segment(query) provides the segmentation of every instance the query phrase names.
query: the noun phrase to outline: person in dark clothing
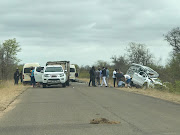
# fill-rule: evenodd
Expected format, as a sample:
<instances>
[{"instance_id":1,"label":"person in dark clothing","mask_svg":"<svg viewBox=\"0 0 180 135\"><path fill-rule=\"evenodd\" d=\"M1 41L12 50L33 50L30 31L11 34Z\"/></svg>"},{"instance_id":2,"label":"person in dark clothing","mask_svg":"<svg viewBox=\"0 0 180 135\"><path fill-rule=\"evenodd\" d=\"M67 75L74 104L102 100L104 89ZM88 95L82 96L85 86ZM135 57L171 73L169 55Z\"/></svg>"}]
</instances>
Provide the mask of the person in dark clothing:
<instances>
[{"instance_id":1,"label":"person in dark clothing","mask_svg":"<svg viewBox=\"0 0 180 135\"><path fill-rule=\"evenodd\" d=\"M120 84L121 86L124 81L125 83L125 78L123 74L119 69L117 74L116 72L117 82L118 87L121 87Z\"/></svg>"},{"instance_id":2,"label":"person in dark clothing","mask_svg":"<svg viewBox=\"0 0 180 135\"><path fill-rule=\"evenodd\" d=\"M95 79L96 75L95 71L95 67L93 66L89 72L90 76L89 87L92 81L92 86L96 86L95 83Z\"/></svg>"},{"instance_id":3,"label":"person in dark clothing","mask_svg":"<svg viewBox=\"0 0 180 135\"><path fill-rule=\"evenodd\" d=\"M21 84L23 80L22 74L22 70L19 75L19 76L21 80Z\"/></svg>"},{"instance_id":4,"label":"person in dark clothing","mask_svg":"<svg viewBox=\"0 0 180 135\"><path fill-rule=\"evenodd\" d=\"M14 72L14 77L15 85L18 85L19 77L19 71L17 67L15 74Z\"/></svg>"},{"instance_id":5,"label":"person in dark clothing","mask_svg":"<svg viewBox=\"0 0 180 135\"><path fill-rule=\"evenodd\" d=\"M100 76L101 78L100 68L98 68L97 72L96 70L96 75L97 85L100 85Z\"/></svg>"}]
</instances>

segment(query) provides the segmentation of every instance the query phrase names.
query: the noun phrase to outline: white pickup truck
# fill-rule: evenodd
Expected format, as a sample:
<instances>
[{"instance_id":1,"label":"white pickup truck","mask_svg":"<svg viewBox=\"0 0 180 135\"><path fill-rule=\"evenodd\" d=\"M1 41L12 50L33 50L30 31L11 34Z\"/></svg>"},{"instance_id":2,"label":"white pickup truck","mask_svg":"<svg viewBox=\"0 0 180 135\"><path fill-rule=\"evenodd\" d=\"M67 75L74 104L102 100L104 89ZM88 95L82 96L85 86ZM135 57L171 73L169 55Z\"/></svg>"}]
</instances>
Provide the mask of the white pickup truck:
<instances>
[{"instance_id":1,"label":"white pickup truck","mask_svg":"<svg viewBox=\"0 0 180 135\"><path fill-rule=\"evenodd\" d=\"M43 71L42 70L41 73L43 72L42 78L43 89L44 88L47 86L54 85L62 84L63 87L66 87L67 82L67 78L69 77L67 77L65 72L68 72L66 71L65 71L61 65L47 65L46 68L45 66Z\"/></svg>"}]
</instances>

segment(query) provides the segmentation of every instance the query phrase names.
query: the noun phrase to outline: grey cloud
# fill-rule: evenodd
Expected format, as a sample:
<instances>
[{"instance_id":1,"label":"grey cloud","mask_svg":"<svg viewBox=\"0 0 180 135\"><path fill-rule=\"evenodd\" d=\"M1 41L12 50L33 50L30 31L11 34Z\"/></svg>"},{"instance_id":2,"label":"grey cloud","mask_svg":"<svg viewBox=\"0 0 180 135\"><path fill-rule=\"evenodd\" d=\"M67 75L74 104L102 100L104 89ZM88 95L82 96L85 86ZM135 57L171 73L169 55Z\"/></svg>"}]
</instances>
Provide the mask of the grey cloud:
<instances>
[{"instance_id":1,"label":"grey cloud","mask_svg":"<svg viewBox=\"0 0 180 135\"><path fill-rule=\"evenodd\" d=\"M84 51L89 49L90 54L95 51L89 47L92 46L98 50L104 47L109 48L113 47L118 48L119 46L124 47L130 42L134 41L151 45L160 45L164 44L158 40L162 40L162 35L174 27L177 27L180 23L180 17L178 14L180 10L178 6L180 3L178 0L153 0L149 1L141 0L73 0L38 0L34 1L26 0L15 0L11 1L7 0L5 1L0 1L1 8L0 9L0 35L2 40L7 38L14 37L21 42L22 48L28 48L34 46L46 47L53 46L60 49L63 47L71 48L75 46L79 46L84 49ZM24 53L26 53L28 49L24 49ZM80 52L81 50L76 49L76 52Z\"/></svg>"}]
</instances>

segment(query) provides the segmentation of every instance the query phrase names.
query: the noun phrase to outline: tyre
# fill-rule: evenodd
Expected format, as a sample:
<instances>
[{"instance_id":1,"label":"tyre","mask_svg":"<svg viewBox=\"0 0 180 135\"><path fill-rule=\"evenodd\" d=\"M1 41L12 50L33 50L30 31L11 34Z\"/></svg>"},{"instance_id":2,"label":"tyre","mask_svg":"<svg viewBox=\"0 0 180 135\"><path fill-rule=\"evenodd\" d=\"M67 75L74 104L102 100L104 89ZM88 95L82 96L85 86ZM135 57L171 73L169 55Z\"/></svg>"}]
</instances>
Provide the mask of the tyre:
<instances>
[{"instance_id":1,"label":"tyre","mask_svg":"<svg viewBox=\"0 0 180 135\"><path fill-rule=\"evenodd\" d=\"M46 88L46 84L43 84L43 88Z\"/></svg>"},{"instance_id":2,"label":"tyre","mask_svg":"<svg viewBox=\"0 0 180 135\"><path fill-rule=\"evenodd\" d=\"M69 86L69 80L67 80L66 83L67 86Z\"/></svg>"},{"instance_id":3,"label":"tyre","mask_svg":"<svg viewBox=\"0 0 180 135\"><path fill-rule=\"evenodd\" d=\"M148 87L147 83L144 83L143 85L143 89L147 89Z\"/></svg>"},{"instance_id":4,"label":"tyre","mask_svg":"<svg viewBox=\"0 0 180 135\"><path fill-rule=\"evenodd\" d=\"M65 87L66 87L66 83L63 83L62 86Z\"/></svg>"}]
</instances>

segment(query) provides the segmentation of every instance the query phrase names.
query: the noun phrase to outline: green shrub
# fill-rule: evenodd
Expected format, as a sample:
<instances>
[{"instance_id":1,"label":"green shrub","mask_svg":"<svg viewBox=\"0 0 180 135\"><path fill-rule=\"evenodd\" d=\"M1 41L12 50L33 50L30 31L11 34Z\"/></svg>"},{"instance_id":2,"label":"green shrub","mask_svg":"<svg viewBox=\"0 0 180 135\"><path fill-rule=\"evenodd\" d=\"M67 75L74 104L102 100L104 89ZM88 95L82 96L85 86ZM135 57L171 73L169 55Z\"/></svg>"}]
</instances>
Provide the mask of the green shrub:
<instances>
[{"instance_id":1,"label":"green shrub","mask_svg":"<svg viewBox=\"0 0 180 135\"><path fill-rule=\"evenodd\" d=\"M180 81L175 81L175 92L180 93Z\"/></svg>"},{"instance_id":2,"label":"green shrub","mask_svg":"<svg viewBox=\"0 0 180 135\"><path fill-rule=\"evenodd\" d=\"M79 73L79 78L89 78L89 76L90 76L88 71L83 71Z\"/></svg>"}]
</instances>

